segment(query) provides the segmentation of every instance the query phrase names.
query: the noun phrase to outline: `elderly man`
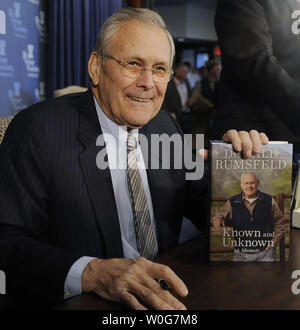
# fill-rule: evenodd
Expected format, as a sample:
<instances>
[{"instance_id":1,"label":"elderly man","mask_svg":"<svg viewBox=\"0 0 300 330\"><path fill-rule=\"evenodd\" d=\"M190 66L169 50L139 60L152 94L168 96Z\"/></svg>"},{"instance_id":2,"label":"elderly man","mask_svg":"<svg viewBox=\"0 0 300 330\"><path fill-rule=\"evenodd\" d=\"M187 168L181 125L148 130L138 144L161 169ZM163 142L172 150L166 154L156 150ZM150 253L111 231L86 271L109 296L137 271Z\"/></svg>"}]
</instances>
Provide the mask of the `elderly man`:
<instances>
[{"instance_id":1,"label":"elderly man","mask_svg":"<svg viewBox=\"0 0 300 330\"><path fill-rule=\"evenodd\" d=\"M205 179L194 181L185 181L186 168L154 169L142 167L144 158L136 138L142 134L150 140L152 134L182 134L175 120L166 112L160 110L170 76L174 52L174 44L160 16L151 10L143 9L124 9L111 17L102 27L95 50L91 55L88 65L92 88L84 93L73 94L39 104L19 113L11 124L1 147L0 178L0 268L6 272L8 294L15 296L55 302L82 292L94 292L102 297L129 305L132 309L145 309L145 305L158 309L185 309L184 305L168 290L163 290L156 279L163 278L175 293L183 297L188 294L188 289L179 277L168 267L151 261L159 252L164 251L177 244L183 214L204 228L205 204L208 199ZM267 137L255 131L249 133L232 130L224 134L224 140L231 141L237 150L243 149L245 153L260 152L262 142L267 144ZM112 169L111 163L118 149L120 160L125 160L128 169ZM102 149L106 149L109 168L100 169L96 161ZM117 146L107 140L103 146L97 138L103 133L116 137Z\"/></svg>"},{"instance_id":2,"label":"elderly man","mask_svg":"<svg viewBox=\"0 0 300 330\"><path fill-rule=\"evenodd\" d=\"M284 220L283 215L272 196L258 190L259 184L259 180L254 172L243 172L241 176L241 193L230 198L223 207L222 215L215 218L213 222L214 227L219 231L221 226L226 224L233 227L234 232L239 234L235 238L238 243L234 251L234 261L276 261L276 247L280 240L284 232ZM244 235L244 233L249 233L249 235Z\"/></svg>"}]
</instances>

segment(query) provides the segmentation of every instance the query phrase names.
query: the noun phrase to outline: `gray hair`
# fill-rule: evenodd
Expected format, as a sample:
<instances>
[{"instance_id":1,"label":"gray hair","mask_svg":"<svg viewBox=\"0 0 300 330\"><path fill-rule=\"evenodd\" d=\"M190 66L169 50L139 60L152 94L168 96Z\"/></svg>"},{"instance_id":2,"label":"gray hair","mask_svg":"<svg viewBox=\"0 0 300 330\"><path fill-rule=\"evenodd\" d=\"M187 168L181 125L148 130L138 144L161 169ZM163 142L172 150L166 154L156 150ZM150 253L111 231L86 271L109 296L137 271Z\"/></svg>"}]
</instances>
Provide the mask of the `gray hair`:
<instances>
[{"instance_id":1,"label":"gray hair","mask_svg":"<svg viewBox=\"0 0 300 330\"><path fill-rule=\"evenodd\" d=\"M125 8L110 16L105 22L102 26L97 39L95 50L99 55L103 57L109 53L110 42L114 34L123 22L132 21L142 22L143 23L158 27L164 30L168 39L170 46L171 51L170 66L172 66L175 54L175 48L173 39L169 31L167 30L165 22L159 14L149 9L143 8Z\"/></svg>"}]
</instances>

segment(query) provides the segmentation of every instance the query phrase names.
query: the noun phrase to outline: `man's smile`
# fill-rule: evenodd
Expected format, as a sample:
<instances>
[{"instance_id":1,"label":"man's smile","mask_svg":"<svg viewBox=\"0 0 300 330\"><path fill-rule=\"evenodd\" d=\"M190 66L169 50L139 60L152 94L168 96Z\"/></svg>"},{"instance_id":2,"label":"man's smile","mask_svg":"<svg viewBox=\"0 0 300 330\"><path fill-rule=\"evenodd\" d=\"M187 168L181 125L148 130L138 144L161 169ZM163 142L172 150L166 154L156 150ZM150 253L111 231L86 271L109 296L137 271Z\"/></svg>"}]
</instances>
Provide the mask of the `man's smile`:
<instances>
[{"instance_id":1,"label":"man's smile","mask_svg":"<svg viewBox=\"0 0 300 330\"><path fill-rule=\"evenodd\" d=\"M130 95L127 95L127 97L131 100L136 102L147 103L153 101L154 98L152 97L142 97Z\"/></svg>"},{"instance_id":2,"label":"man's smile","mask_svg":"<svg viewBox=\"0 0 300 330\"><path fill-rule=\"evenodd\" d=\"M143 103L149 102L153 99L149 98L142 98L134 97L130 97L132 100L140 102L145 102Z\"/></svg>"}]
</instances>

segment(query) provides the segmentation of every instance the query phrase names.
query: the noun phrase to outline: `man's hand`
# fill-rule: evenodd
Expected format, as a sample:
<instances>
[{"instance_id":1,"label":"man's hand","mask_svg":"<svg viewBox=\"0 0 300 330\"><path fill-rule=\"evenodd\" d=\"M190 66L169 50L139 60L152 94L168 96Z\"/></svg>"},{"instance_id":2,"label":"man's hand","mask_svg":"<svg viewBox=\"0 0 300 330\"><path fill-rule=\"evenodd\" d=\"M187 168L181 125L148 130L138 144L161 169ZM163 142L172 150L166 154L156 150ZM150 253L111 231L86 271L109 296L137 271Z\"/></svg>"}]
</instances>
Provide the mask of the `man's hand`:
<instances>
[{"instance_id":1,"label":"man's hand","mask_svg":"<svg viewBox=\"0 0 300 330\"><path fill-rule=\"evenodd\" d=\"M199 149L198 152L200 157L204 159L204 161L207 161L208 160L208 156L209 154L208 150L204 149Z\"/></svg>"},{"instance_id":2,"label":"man's hand","mask_svg":"<svg viewBox=\"0 0 300 330\"><path fill-rule=\"evenodd\" d=\"M148 260L144 258L136 259L93 259L85 268L82 275L82 291L87 292L93 292L102 297L114 301L129 305L132 309L141 310L147 309L142 303L143 302L155 309L162 310L183 310L187 308L168 290L163 290L156 279L161 278L165 279L169 287L179 296L184 297L188 294L188 290L182 280L168 267Z\"/></svg>"},{"instance_id":3,"label":"man's hand","mask_svg":"<svg viewBox=\"0 0 300 330\"><path fill-rule=\"evenodd\" d=\"M222 139L223 141L232 143L234 150L238 152L243 152L244 157L248 158L252 156L252 153L257 154L261 152L263 144L268 144L269 140L265 133L260 133L255 130L251 130L249 133L245 131L241 131L237 132L236 130L229 130L223 135Z\"/></svg>"},{"instance_id":4,"label":"man's hand","mask_svg":"<svg viewBox=\"0 0 300 330\"><path fill-rule=\"evenodd\" d=\"M213 226L216 230L220 231L222 226L223 228L225 225L224 221L222 217L215 217L217 218L213 219Z\"/></svg>"}]
</instances>

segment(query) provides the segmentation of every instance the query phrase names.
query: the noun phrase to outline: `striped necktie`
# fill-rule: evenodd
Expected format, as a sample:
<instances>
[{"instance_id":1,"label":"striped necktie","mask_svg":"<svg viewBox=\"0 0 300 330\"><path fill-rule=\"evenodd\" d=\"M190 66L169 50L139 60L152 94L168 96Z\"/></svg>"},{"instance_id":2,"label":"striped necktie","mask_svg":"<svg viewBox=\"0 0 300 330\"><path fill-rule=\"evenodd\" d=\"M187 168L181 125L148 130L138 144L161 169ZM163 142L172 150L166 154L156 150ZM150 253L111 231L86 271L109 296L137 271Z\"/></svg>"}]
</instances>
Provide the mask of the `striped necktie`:
<instances>
[{"instance_id":1,"label":"striped necktie","mask_svg":"<svg viewBox=\"0 0 300 330\"><path fill-rule=\"evenodd\" d=\"M140 256L152 259L156 256L158 250L154 232L151 220L149 208L140 173L138 169L136 148L137 150L137 144L136 139L133 133L128 132L127 143L127 170L128 184L133 213L136 236L137 246Z\"/></svg>"}]
</instances>

